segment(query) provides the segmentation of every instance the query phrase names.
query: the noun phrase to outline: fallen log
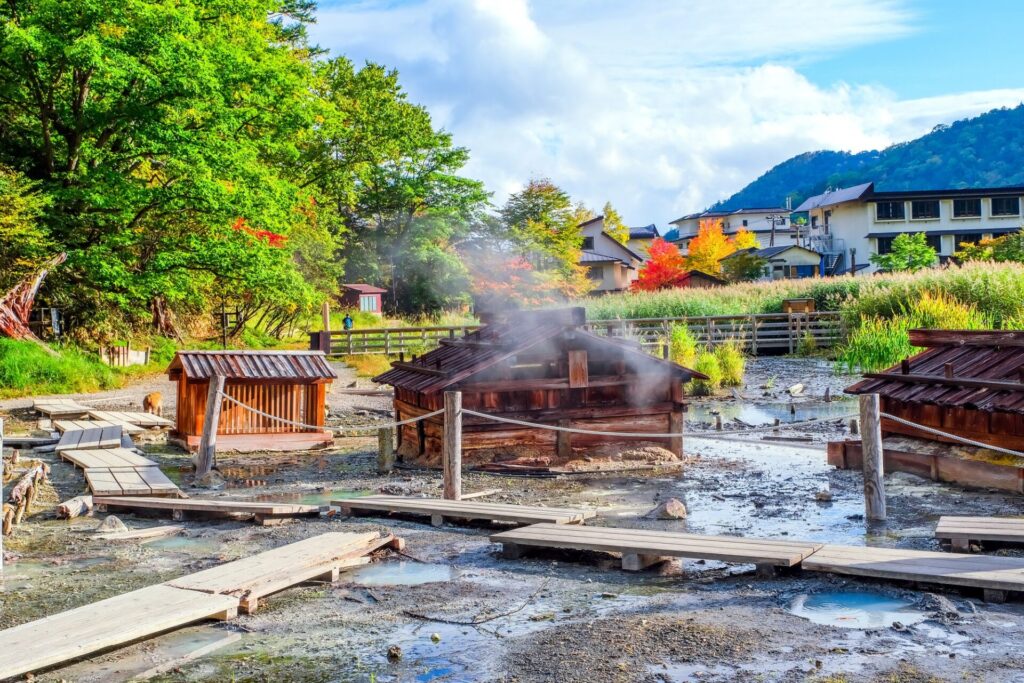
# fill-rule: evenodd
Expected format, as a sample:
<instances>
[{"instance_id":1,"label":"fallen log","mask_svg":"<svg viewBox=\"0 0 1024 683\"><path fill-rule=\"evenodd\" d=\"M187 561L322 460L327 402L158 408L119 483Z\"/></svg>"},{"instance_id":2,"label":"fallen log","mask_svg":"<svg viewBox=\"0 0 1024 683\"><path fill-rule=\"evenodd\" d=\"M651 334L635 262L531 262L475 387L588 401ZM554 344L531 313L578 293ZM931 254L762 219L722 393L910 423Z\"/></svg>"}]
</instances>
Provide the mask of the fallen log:
<instances>
[{"instance_id":1,"label":"fallen log","mask_svg":"<svg viewBox=\"0 0 1024 683\"><path fill-rule=\"evenodd\" d=\"M50 469L46 463L40 463L27 471L12 489L5 505L4 517L6 529L7 512L6 504L13 505L14 510L10 528L6 530L6 535L10 535L14 527L20 524L26 512L30 512L31 506L34 501L38 484L47 480Z\"/></svg>"},{"instance_id":2,"label":"fallen log","mask_svg":"<svg viewBox=\"0 0 1024 683\"><path fill-rule=\"evenodd\" d=\"M92 495L82 495L68 500L60 504L57 508L57 516L64 519L69 519L88 514L93 508Z\"/></svg>"}]
</instances>

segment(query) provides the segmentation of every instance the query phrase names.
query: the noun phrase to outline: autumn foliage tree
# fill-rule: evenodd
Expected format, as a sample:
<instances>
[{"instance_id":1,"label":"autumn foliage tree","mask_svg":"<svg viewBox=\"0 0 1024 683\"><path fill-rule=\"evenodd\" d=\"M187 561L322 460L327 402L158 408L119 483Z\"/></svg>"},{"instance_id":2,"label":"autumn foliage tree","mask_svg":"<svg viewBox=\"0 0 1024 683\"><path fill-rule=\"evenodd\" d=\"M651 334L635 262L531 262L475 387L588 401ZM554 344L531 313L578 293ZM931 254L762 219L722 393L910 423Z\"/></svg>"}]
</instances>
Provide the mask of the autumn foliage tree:
<instances>
[{"instance_id":1,"label":"autumn foliage tree","mask_svg":"<svg viewBox=\"0 0 1024 683\"><path fill-rule=\"evenodd\" d=\"M680 286L685 279L688 271L685 258L680 252L678 247L659 237L652 242L648 252L649 258L639 270L639 277L632 285L633 289L639 291L651 291Z\"/></svg>"},{"instance_id":2,"label":"autumn foliage tree","mask_svg":"<svg viewBox=\"0 0 1024 683\"><path fill-rule=\"evenodd\" d=\"M722 259L739 250L758 246L756 235L742 228L731 237L724 235L722 221L708 219L700 222L697 236L690 240L688 254L685 259L687 270L697 270L711 274L720 274L722 270L721 265Z\"/></svg>"}]
</instances>

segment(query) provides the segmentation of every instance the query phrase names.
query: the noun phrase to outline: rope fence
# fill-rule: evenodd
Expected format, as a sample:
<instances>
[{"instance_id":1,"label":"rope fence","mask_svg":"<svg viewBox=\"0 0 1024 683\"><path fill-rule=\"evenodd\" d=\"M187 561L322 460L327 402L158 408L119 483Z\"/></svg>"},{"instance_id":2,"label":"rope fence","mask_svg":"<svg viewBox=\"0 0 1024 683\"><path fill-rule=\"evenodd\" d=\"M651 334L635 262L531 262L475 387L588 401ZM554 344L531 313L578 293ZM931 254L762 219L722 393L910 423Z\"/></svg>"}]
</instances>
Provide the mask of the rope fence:
<instances>
[{"instance_id":1,"label":"rope fence","mask_svg":"<svg viewBox=\"0 0 1024 683\"><path fill-rule=\"evenodd\" d=\"M1014 450L985 443L919 424L910 421L887 413L880 413L881 417L891 420L898 423L921 431L953 440L964 444L982 448L1009 455L1024 457L1024 452Z\"/></svg>"},{"instance_id":2,"label":"rope fence","mask_svg":"<svg viewBox=\"0 0 1024 683\"><path fill-rule=\"evenodd\" d=\"M315 430L325 430L338 432L365 431L375 431L414 423L445 413L444 408L419 416L404 420L385 423L376 423L372 425L352 426L337 426L313 425L273 415L252 407L221 391L219 395L224 399L252 413L277 422L303 428Z\"/></svg>"}]
</instances>

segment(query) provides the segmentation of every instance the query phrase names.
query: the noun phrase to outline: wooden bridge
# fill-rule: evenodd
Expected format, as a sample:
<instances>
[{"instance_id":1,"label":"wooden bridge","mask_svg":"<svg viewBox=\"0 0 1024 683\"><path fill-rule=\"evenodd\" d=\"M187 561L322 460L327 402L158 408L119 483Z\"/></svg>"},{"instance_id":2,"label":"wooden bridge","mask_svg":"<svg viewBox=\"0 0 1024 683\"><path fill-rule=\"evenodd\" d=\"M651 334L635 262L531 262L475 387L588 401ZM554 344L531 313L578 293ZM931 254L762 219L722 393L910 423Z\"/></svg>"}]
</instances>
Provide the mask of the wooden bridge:
<instances>
[{"instance_id":1,"label":"wooden bridge","mask_svg":"<svg viewBox=\"0 0 1024 683\"><path fill-rule=\"evenodd\" d=\"M654 353L659 353L674 324L686 324L699 344L713 346L728 341L736 341L752 354L796 352L803 344L813 343L816 348L829 348L837 344L844 336L841 315L837 312L816 312L689 317L670 317L587 321L586 328L598 334L635 340ZM479 329L479 325L389 328L374 328L310 333L310 350L320 350L331 356L370 354L396 355L401 353L421 354L438 346L442 339L456 339Z\"/></svg>"}]
</instances>

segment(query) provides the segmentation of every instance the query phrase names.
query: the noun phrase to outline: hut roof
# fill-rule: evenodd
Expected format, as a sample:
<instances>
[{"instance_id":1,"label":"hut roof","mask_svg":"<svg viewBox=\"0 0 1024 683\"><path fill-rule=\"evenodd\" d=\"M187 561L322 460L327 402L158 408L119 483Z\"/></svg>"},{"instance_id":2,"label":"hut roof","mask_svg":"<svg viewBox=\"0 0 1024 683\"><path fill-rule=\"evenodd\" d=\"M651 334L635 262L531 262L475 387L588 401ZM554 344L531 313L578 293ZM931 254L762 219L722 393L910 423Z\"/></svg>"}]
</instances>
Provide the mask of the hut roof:
<instances>
[{"instance_id":1,"label":"hut roof","mask_svg":"<svg viewBox=\"0 0 1024 683\"><path fill-rule=\"evenodd\" d=\"M443 340L441 346L421 356L411 363L393 362L392 369L373 378L372 381L424 393L432 393L452 387L473 375L522 352L533 349L561 335L571 333L574 342L582 348L601 346L613 346L636 368L671 373L684 380L695 379L707 379L704 375L671 362L652 357L637 346L625 341L598 336L580 328L585 322L584 309L579 308L511 313L505 321L487 325L459 339Z\"/></svg>"},{"instance_id":2,"label":"hut roof","mask_svg":"<svg viewBox=\"0 0 1024 683\"><path fill-rule=\"evenodd\" d=\"M932 404L949 408L965 408L990 412L1000 411L1024 414L1024 331L911 330L909 339L913 345L927 349L882 373L865 373L865 379L845 389L850 394L877 393L884 397L908 403Z\"/></svg>"},{"instance_id":3,"label":"hut roof","mask_svg":"<svg viewBox=\"0 0 1024 683\"><path fill-rule=\"evenodd\" d=\"M190 380L206 380L215 374L222 374L227 379L255 379L290 380L301 383L336 379L337 375L329 365L323 353L319 351L197 351L188 350L177 352L167 371L173 380L181 371Z\"/></svg>"}]
</instances>

